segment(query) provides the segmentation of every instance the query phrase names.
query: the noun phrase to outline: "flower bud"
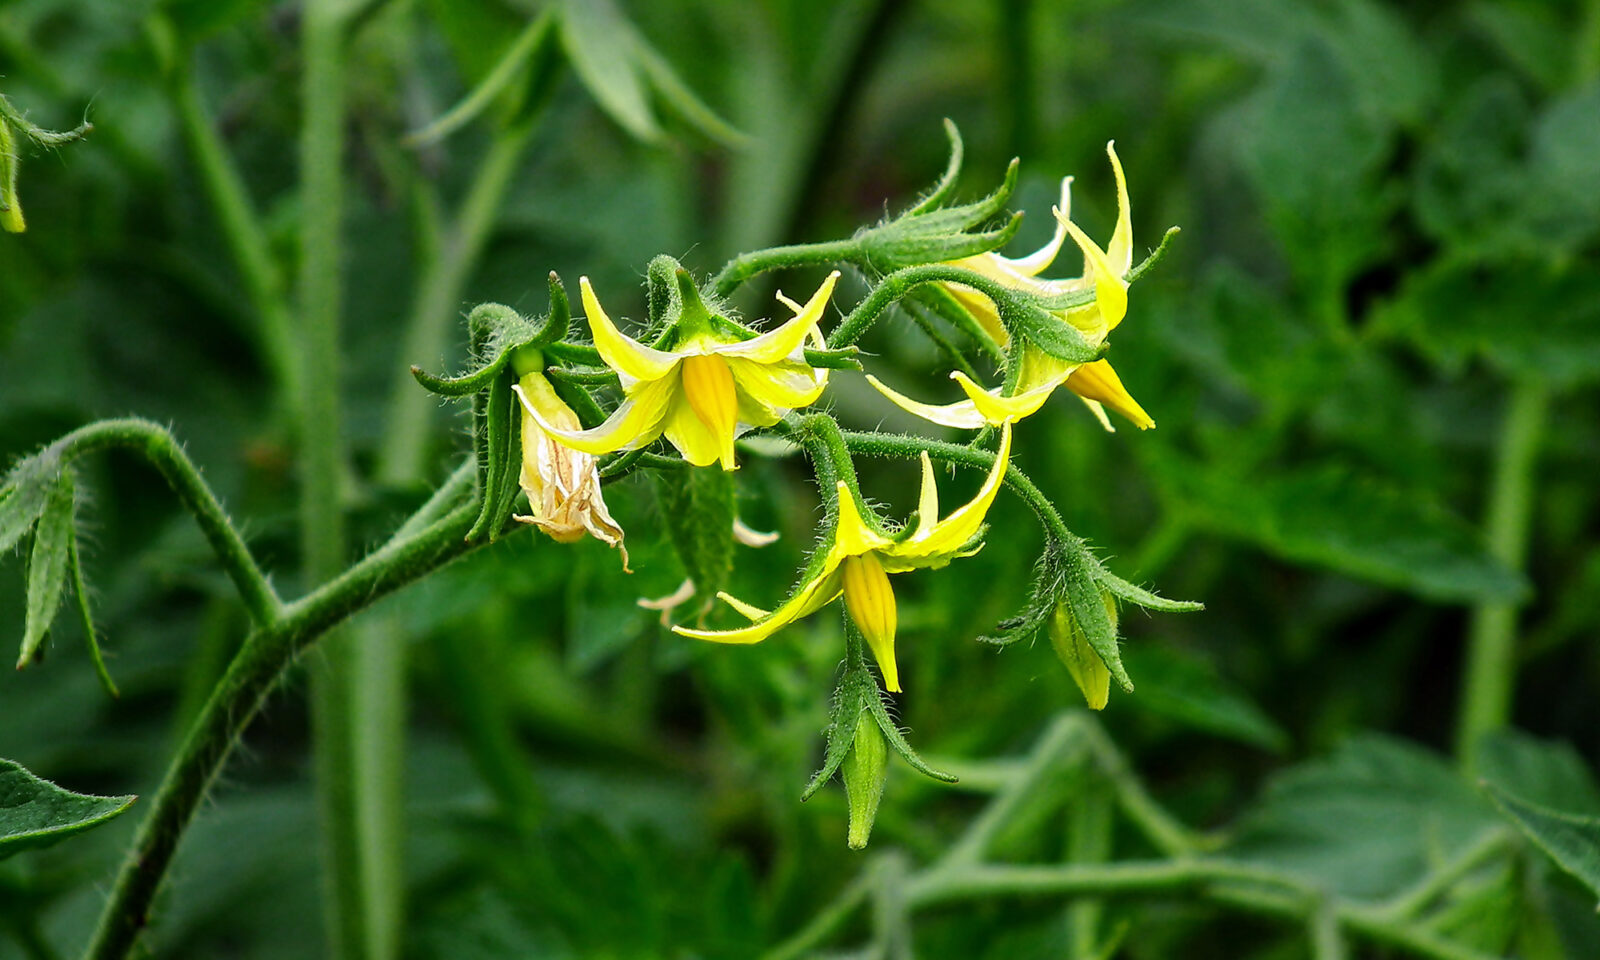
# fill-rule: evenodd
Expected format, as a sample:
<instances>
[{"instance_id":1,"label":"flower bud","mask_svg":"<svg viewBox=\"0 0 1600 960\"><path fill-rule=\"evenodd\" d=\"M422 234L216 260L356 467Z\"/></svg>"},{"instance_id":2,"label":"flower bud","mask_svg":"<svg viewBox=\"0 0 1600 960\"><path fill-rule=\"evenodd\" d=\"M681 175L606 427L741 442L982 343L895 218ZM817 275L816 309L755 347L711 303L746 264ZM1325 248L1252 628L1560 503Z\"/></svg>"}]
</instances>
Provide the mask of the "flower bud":
<instances>
[{"instance_id":1,"label":"flower bud","mask_svg":"<svg viewBox=\"0 0 1600 960\"><path fill-rule=\"evenodd\" d=\"M1069 602L1063 600L1057 603L1050 620L1048 631L1053 649L1066 667L1083 694L1089 707L1094 710L1103 710L1109 699L1110 674L1105 664L1089 643L1086 634L1073 614ZM1101 594L1114 634L1117 624L1117 610L1115 598L1108 592L1101 590Z\"/></svg>"},{"instance_id":2,"label":"flower bud","mask_svg":"<svg viewBox=\"0 0 1600 960\"><path fill-rule=\"evenodd\" d=\"M848 825L847 844L852 849L864 849L867 845L886 780L887 752L884 737L874 718L864 711L856 726L852 747L841 766L841 774L845 787L848 811Z\"/></svg>"}]
</instances>

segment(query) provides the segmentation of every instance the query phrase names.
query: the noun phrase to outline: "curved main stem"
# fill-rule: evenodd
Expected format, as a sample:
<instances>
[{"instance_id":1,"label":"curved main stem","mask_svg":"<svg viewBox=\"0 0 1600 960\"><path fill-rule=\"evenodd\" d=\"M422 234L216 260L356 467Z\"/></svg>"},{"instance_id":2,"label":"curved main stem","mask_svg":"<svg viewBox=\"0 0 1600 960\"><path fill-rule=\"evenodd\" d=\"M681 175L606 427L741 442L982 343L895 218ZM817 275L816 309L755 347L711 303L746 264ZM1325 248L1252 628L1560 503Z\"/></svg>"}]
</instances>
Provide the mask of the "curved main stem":
<instances>
[{"instance_id":1,"label":"curved main stem","mask_svg":"<svg viewBox=\"0 0 1600 960\"><path fill-rule=\"evenodd\" d=\"M396 538L328 584L283 609L281 616L253 632L211 695L167 770L136 838L132 854L120 872L85 955L86 960L120 960L128 955L147 921L150 905L166 874L182 834L246 728L273 688L301 653L343 620L384 596L424 576L477 546L463 538L477 512L474 503L458 506L413 536Z\"/></svg>"},{"instance_id":2,"label":"curved main stem","mask_svg":"<svg viewBox=\"0 0 1600 960\"><path fill-rule=\"evenodd\" d=\"M253 623L260 627L277 619L283 605L221 505L179 443L165 427L143 419L129 418L96 422L68 433L50 447L67 462L91 452L112 448L126 449L141 455L159 471L187 510L193 515L225 571L238 590Z\"/></svg>"}]
</instances>

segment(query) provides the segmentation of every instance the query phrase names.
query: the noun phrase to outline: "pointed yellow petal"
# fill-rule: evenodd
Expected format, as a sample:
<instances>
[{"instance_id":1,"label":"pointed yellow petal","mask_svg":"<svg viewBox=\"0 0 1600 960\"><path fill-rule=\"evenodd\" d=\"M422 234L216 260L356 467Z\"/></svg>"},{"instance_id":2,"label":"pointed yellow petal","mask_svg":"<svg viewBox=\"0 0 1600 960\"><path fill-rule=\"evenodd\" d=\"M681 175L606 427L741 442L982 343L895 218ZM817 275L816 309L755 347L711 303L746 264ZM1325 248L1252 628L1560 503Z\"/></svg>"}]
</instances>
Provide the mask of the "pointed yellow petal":
<instances>
[{"instance_id":1,"label":"pointed yellow petal","mask_svg":"<svg viewBox=\"0 0 1600 960\"><path fill-rule=\"evenodd\" d=\"M1112 236L1106 249L1106 257L1112 269L1119 278L1125 277L1132 267L1132 252L1133 248L1130 205L1124 172L1114 148L1114 141L1108 141L1106 149L1113 168L1118 193L1118 219Z\"/></svg>"},{"instance_id":2,"label":"pointed yellow petal","mask_svg":"<svg viewBox=\"0 0 1600 960\"><path fill-rule=\"evenodd\" d=\"M635 448L653 440L662 433L662 425L677 385L676 378L669 378L641 384L624 401L605 422L589 430L565 429L551 422L536 404L530 403L526 394L519 387L516 392L524 406L544 430L556 438L563 446L586 453L601 454L625 448Z\"/></svg>"},{"instance_id":3,"label":"pointed yellow petal","mask_svg":"<svg viewBox=\"0 0 1600 960\"><path fill-rule=\"evenodd\" d=\"M686 400L680 395L675 399L661 425L661 431L687 462L696 466L706 466L720 462L723 450L721 440L695 413Z\"/></svg>"},{"instance_id":4,"label":"pointed yellow petal","mask_svg":"<svg viewBox=\"0 0 1600 960\"><path fill-rule=\"evenodd\" d=\"M790 320L774 330L750 340L713 348L713 352L728 357L741 357L760 363L774 363L797 353L803 346L806 336L821 319L828 300L840 275L837 270L828 276L805 306Z\"/></svg>"},{"instance_id":5,"label":"pointed yellow petal","mask_svg":"<svg viewBox=\"0 0 1600 960\"><path fill-rule=\"evenodd\" d=\"M805 584L778 608L747 627L723 631L711 631L674 626L672 630L680 635L722 643L741 644L758 643L789 624L810 614L838 597L843 588L836 566L824 566L822 574ZM743 613L760 609L741 604L734 607ZM731 601L727 594L718 594L726 601Z\"/></svg>"},{"instance_id":6,"label":"pointed yellow petal","mask_svg":"<svg viewBox=\"0 0 1600 960\"><path fill-rule=\"evenodd\" d=\"M985 517L997 494L1008 465L1012 432L1011 423L1005 423L1001 429L1001 444L990 472L975 498L926 531L920 529L905 541L894 543L883 550L884 556L910 562L894 565L895 570L920 565L934 565L952 558L981 528Z\"/></svg>"},{"instance_id":7,"label":"pointed yellow petal","mask_svg":"<svg viewBox=\"0 0 1600 960\"><path fill-rule=\"evenodd\" d=\"M1051 241L1034 253L1018 259L1001 258L1007 266L1023 276L1034 277L1049 267L1054 260L1066 238L1068 232L1058 221ZM1070 209L1070 188L1074 178L1070 176L1062 178L1059 208L1066 215Z\"/></svg>"},{"instance_id":8,"label":"pointed yellow petal","mask_svg":"<svg viewBox=\"0 0 1600 960\"><path fill-rule=\"evenodd\" d=\"M1115 433L1116 429L1109 417L1103 404L1098 401L1080 397L1079 399L1097 420L1106 432Z\"/></svg>"},{"instance_id":9,"label":"pointed yellow petal","mask_svg":"<svg viewBox=\"0 0 1600 960\"><path fill-rule=\"evenodd\" d=\"M845 558L859 555L888 546L892 541L878 533L866 524L861 515L861 508L845 483L840 480L836 485L836 494L838 506L838 520L836 524L833 544L829 552L830 565L840 562Z\"/></svg>"},{"instance_id":10,"label":"pointed yellow petal","mask_svg":"<svg viewBox=\"0 0 1600 960\"><path fill-rule=\"evenodd\" d=\"M741 395L769 408L788 410L803 408L813 403L821 396L827 382L825 370L785 361L768 364L759 363L750 359L727 356L726 362Z\"/></svg>"},{"instance_id":11,"label":"pointed yellow petal","mask_svg":"<svg viewBox=\"0 0 1600 960\"><path fill-rule=\"evenodd\" d=\"M1126 283L1107 260L1106 254L1075 225L1058 214L1058 221L1062 222L1084 254L1089 273L1093 275L1096 294L1096 304L1107 330L1114 329L1126 314L1128 302Z\"/></svg>"},{"instance_id":12,"label":"pointed yellow petal","mask_svg":"<svg viewBox=\"0 0 1600 960\"><path fill-rule=\"evenodd\" d=\"M847 610L878 661L887 691L900 692L894 646L897 627L897 609L892 587L876 555L870 553L845 560L841 570L844 596Z\"/></svg>"},{"instance_id":13,"label":"pointed yellow petal","mask_svg":"<svg viewBox=\"0 0 1600 960\"><path fill-rule=\"evenodd\" d=\"M923 451L920 456L922 472L919 500L917 535L925 535L939 521L938 495L933 466L927 452Z\"/></svg>"},{"instance_id":14,"label":"pointed yellow petal","mask_svg":"<svg viewBox=\"0 0 1600 960\"><path fill-rule=\"evenodd\" d=\"M951 377L959 383L980 416L991 425L1017 421L1037 411L1061 382L1067 378L1068 373L1061 373L1054 379L1018 394L1008 397L984 390L981 386L959 371L953 371Z\"/></svg>"},{"instance_id":15,"label":"pointed yellow petal","mask_svg":"<svg viewBox=\"0 0 1600 960\"><path fill-rule=\"evenodd\" d=\"M582 301L595 346L605 363L620 374L635 381L652 381L664 377L680 359L678 355L654 349L638 342L622 333L613 323L598 302L587 277L580 277L580 285Z\"/></svg>"},{"instance_id":16,"label":"pointed yellow petal","mask_svg":"<svg viewBox=\"0 0 1600 960\"><path fill-rule=\"evenodd\" d=\"M1066 386L1080 397L1101 403L1128 419L1141 430L1153 428L1156 423L1148 414L1130 395L1108 361L1101 359L1082 366L1067 379Z\"/></svg>"},{"instance_id":17,"label":"pointed yellow petal","mask_svg":"<svg viewBox=\"0 0 1600 960\"><path fill-rule=\"evenodd\" d=\"M770 611L759 608L745 602L723 591L719 591L717 597L722 600L741 614L752 621L758 621L770 615Z\"/></svg>"},{"instance_id":18,"label":"pointed yellow petal","mask_svg":"<svg viewBox=\"0 0 1600 960\"><path fill-rule=\"evenodd\" d=\"M898 406L914 415L938 424L963 429L974 429L984 426L986 422L971 400L940 406L924 404L910 399L886 386L874 376L869 374L866 379L878 391Z\"/></svg>"}]
</instances>

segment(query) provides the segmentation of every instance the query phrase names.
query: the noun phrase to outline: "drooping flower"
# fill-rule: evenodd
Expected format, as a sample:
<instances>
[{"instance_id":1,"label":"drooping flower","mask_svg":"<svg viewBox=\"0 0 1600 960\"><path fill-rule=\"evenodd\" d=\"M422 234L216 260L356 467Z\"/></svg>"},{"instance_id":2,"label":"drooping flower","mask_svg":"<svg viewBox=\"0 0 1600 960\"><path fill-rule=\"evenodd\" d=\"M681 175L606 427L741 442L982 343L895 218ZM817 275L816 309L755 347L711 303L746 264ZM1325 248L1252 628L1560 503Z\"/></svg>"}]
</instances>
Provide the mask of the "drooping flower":
<instances>
[{"instance_id":1,"label":"drooping flower","mask_svg":"<svg viewBox=\"0 0 1600 960\"><path fill-rule=\"evenodd\" d=\"M543 374L536 370L524 374L514 388L524 410L521 422L523 460L519 482L530 503L530 515L517 515L514 519L535 525L557 542L572 543L582 538L586 533L621 551L624 570L629 566L623 530L610 515L603 498L595 456L560 444L544 424L568 430L581 429L579 418L557 394Z\"/></svg>"},{"instance_id":2,"label":"drooping flower","mask_svg":"<svg viewBox=\"0 0 1600 960\"><path fill-rule=\"evenodd\" d=\"M992 252L953 261L951 265L969 269L1005 286L1045 298L1093 289L1097 300L1085 306L1054 311L1061 321L1074 327L1091 345L1098 346L1125 317L1128 301L1126 276L1132 266L1132 230L1125 176L1112 143L1106 144L1118 188L1118 220L1104 251L1069 219L1071 177L1063 178L1060 205L1053 210L1057 226L1051 241L1031 255L1013 260ZM984 388L959 371L951 373L969 399L946 405L928 405L909 399L869 376L872 385L903 409L934 422L963 429L1018 420L1036 411L1057 387L1063 385L1083 399L1107 430L1113 429L1104 409L1108 407L1145 430L1155 423L1126 390L1109 362L1103 359L1081 364L1059 360L1030 345L1022 346L1019 375L1011 395ZM943 286L966 308L998 343L1005 346L1010 336L990 298L962 284L948 283ZM1081 277L1055 280L1041 279L1069 235L1085 256L1085 272Z\"/></svg>"},{"instance_id":3,"label":"drooping flower","mask_svg":"<svg viewBox=\"0 0 1600 960\"><path fill-rule=\"evenodd\" d=\"M582 298L595 346L604 362L620 376L625 399L605 422L587 431L544 422L543 426L563 444L591 455L637 448L664 434L688 462L702 467L719 461L724 470L735 469L734 440L747 429L776 424L784 411L806 407L821 396L828 372L806 364L803 353L808 340L818 348L824 344L817 326L839 274L832 273L804 306L778 294L795 316L766 334L752 335L725 319L709 314L691 284L679 285L684 294L683 313L675 329L676 346L671 351L649 347L621 333L601 307L586 276L580 280Z\"/></svg>"},{"instance_id":4,"label":"drooping flower","mask_svg":"<svg viewBox=\"0 0 1600 960\"><path fill-rule=\"evenodd\" d=\"M768 612L721 592L718 596L754 622L745 627L724 632L673 627L678 634L724 643L750 644L760 642L784 627L820 609L843 594L847 611L876 657L887 689L898 693L900 686L894 646L897 627L897 606L887 575L923 568L940 568L954 559L976 553L984 519L998 491L1009 461L1012 428L1006 423L992 469L974 499L940 521L934 469L925 451L922 455L922 482L916 527L903 536L892 536L863 518L870 513L842 481L837 484L838 515L826 553L812 576L775 610Z\"/></svg>"}]
</instances>

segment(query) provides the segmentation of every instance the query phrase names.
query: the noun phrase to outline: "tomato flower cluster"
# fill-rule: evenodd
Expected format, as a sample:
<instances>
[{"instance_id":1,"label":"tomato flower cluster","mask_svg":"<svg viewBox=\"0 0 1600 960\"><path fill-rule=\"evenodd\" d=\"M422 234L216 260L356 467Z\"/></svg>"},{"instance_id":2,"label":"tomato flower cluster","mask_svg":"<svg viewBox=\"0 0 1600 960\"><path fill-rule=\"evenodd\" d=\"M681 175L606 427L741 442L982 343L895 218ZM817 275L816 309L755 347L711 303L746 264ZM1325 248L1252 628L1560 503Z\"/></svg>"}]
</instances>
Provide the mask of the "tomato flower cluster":
<instances>
[{"instance_id":1,"label":"tomato flower cluster","mask_svg":"<svg viewBox=\"0 0 1600 960\"><path fill-rule=\"evenodd\" d=\"M551 276L551 314L538 325L497 304L480 306L468 320L481 368L454 381L416 375L435 392L474 397L479 439L482 515L470 536L496 537L512 520L531 524L563 544L591 536L623 551L624 532L604 503L603 483L643 467L657 472L665 496L687 505L664 519L690 578L671 597L642 602L672 622L678 609L698 598L692 620L671 626L682 636L729 644L756 644L842 598L846 617L846 669L835 697L827 757L810 790L841 770L852 798L851 844L864 843L881 784L851 782L881 777L883 743L933 777L896 729L881 696L903 689L895 649L899 618L892 578L916 570L943 567L982 548L987 512L1007 483L1032 506L1045 528L1046 544L1028 607L989 640L1003 645L1044 632L1093 709L1105 707L1112 679L1132 690L1116 649L1117 600L1159 609L1187 609L1110 575L1063 523L1053 505L1010 461L1014 436L1059 387L1078 395L1109 431L1108 409L1144 430L1155 424L1104 358L1108 338L1128 313L1130 284L1164 249L1135 269L1129 198L1123 167L1111 143L1106 145L1117 192L1117 220L1103 247L1070 219L1070 178L1064 179L1051 242L1031 255L1011 260L997 252L1014 235L1020 214L991 230L1015 184L1016 162L995 194L963 207L946 202L959 169L960 145L951 127L954 159L936 189L906 213L844 241L760 251L738 257L704 287L668 256L649 265L649 332L633 337L611 319L587 276L578 283L589 343L568 340L571 312L559 280ZM843 430L830 414L813 411L835 370L862 368L854 343L893 303L943 317L998 366L999 386L982 386L966 354L954 353L954 377L966 398L940 405L911 400L868 373L867 381L900 407L941 426L982 431L973 446ZM721 590L731 568L731 542L767 543L737 521L731 504L741 436L770 432L806 449L827 507L817 546L793 590L768 609ZM721 298L758 273L799 266L851 266L868 282L869 294L823 333L842 272L834 268L803 303L776 294L783 316L764 331L742 324ZM920 459L922 487L914 520L901 525L881 517L861 491L850 456L861 451ZM973 499L942 516L933 460L984 469L985 480ZM1084 260L1081 275L1054 280L1043 277L1070 238ZM749 622L719 630L701 625L716 597ZM876 660L882 687L866 668L863 648ZM526 496L528 513L512 512L519 495ZM617 396L608 414L596 398Z\"/></svg>"}]
</instances>

